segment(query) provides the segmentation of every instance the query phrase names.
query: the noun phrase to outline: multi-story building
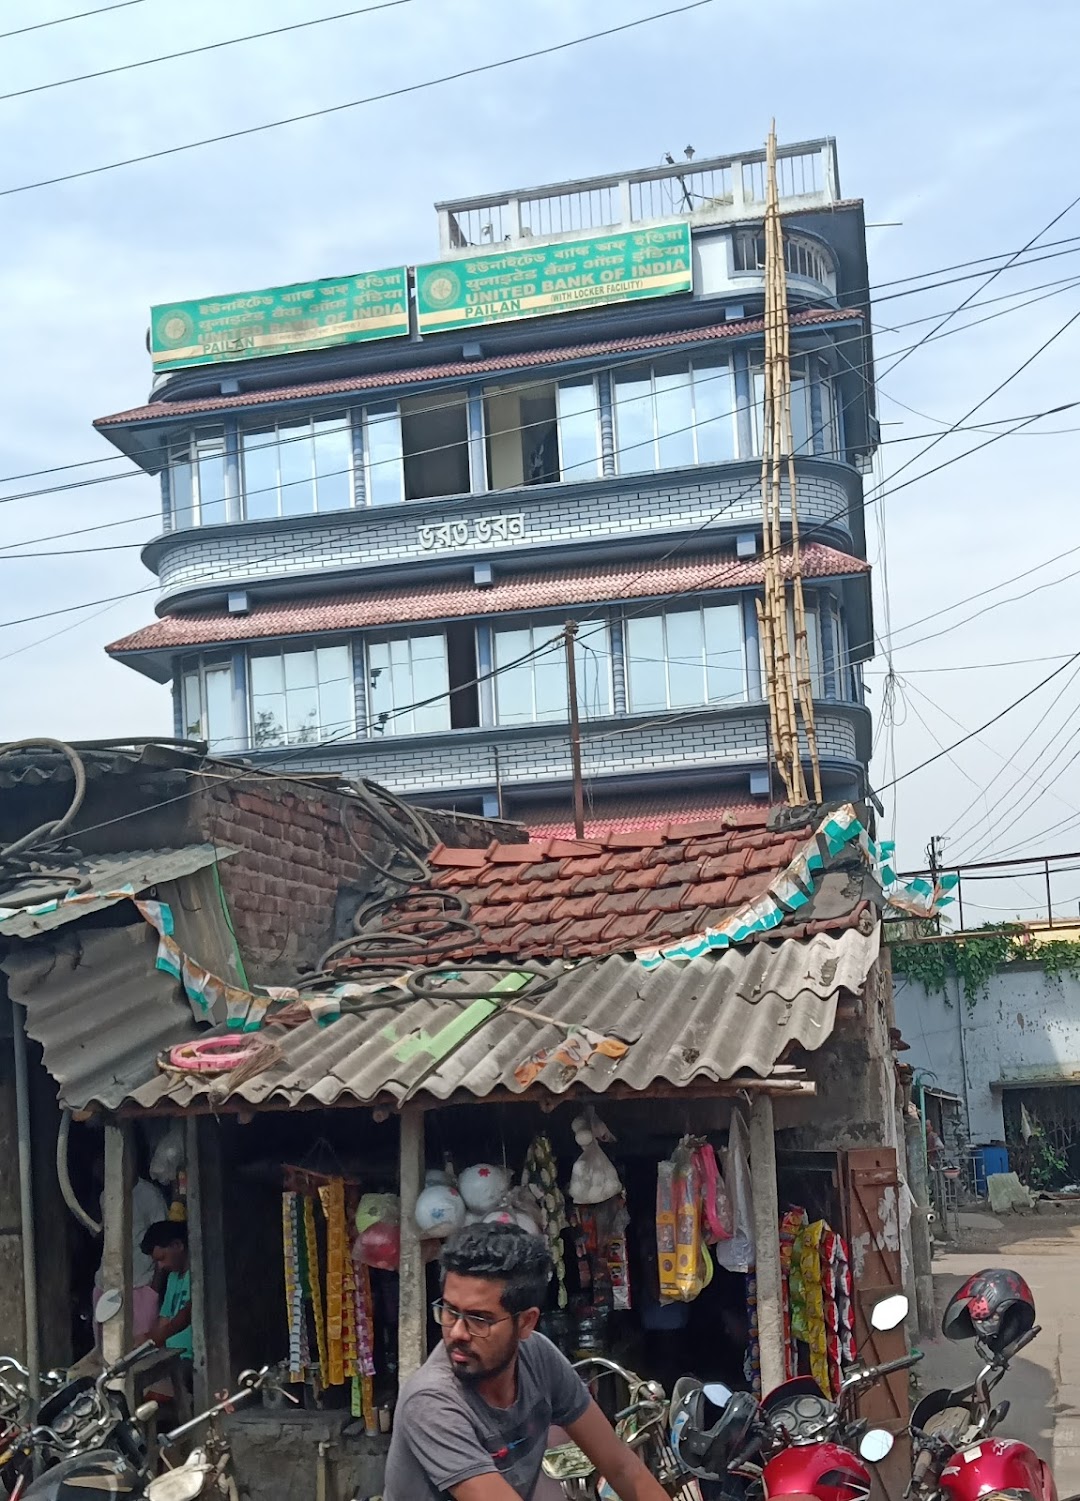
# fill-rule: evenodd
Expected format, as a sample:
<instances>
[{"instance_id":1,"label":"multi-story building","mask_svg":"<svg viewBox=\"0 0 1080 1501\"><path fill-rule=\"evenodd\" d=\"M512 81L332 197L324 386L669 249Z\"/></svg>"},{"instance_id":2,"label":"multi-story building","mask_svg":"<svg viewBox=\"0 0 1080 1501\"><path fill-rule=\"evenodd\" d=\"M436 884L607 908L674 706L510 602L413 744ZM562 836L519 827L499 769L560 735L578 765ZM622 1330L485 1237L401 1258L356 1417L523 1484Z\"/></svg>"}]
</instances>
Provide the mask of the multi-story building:
<instances>
[{"instance_id":1,"label":"multi-story building","mask_svg":"<svg viewBox=\"0 0 1080 1501\"><path fill-rule=\"evenodd\" d=\"M156 374L147 404L97 421L97 429L162 483L162 528L142 556L161 581L155 622L107 648L116 659L173 688L176 733L205 737L215 751L287 766L372 776L406 795L552 826L569 820L571 764L563 625L577 621L576 672L590 817L643 817L769 797L769 753L755 602L762 589L760 447L763 347L764 151L440 204L438 262L154 309L150 339ZM862 482L877 444L862 203L840 198L833 140L780 147L778 164L791 321L794 462L823 785L827 798L864 796L871 734L860 669L873 641Z\"/></svg>"}]
</instances>

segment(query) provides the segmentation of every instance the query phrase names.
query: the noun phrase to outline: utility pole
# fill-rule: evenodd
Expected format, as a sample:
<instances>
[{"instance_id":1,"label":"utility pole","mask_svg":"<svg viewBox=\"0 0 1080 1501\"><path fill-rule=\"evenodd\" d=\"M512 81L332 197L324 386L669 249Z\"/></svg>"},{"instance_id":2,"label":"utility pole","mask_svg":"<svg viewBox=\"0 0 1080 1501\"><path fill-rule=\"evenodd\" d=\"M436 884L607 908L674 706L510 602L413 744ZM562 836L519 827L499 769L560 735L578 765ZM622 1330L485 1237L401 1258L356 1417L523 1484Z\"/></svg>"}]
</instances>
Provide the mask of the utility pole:
<instances>
[{"instance_id":1,"label":"utility pole","mask_svg":"<svg viewBox=\"0 0 1080 1501\"><path fill-rule=\"evenodd\" d=\"M575 650L575 640L578 629L577 622L567 621L563 632L566 661L569 713L575 837L580 840L584 840L584 804L582 774L580 723L578 704Z\"/></svg>"},{"instance_id":2,"label":"utility pole","mask_svg":"<svg viewBox=\"0 0 1080 1501\"><path fill-rule=\"evenodd\" d=\"M930 839L925 852L930 873L936 887L943 861L943 855L944 835L933 835Z\"/></svg>"}]
</instances>

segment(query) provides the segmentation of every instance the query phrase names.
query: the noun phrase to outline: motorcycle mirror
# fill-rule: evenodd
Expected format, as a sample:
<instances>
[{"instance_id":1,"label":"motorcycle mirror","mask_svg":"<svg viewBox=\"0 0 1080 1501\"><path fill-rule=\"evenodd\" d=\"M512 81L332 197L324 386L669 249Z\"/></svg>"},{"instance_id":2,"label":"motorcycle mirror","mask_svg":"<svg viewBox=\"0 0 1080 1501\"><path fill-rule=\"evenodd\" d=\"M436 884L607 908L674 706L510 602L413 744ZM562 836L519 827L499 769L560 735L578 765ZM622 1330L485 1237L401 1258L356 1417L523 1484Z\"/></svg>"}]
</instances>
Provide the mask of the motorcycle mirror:
<instances>
[{"instance_id":1,"label":"motorcycle mirror","mask_svg":"<svg viewBox=\"0 0 1080 1501\"><path fill-rule=\"evenodd\" d=\"M720 1408L725 1407L730 1400L732 1395L731 1390L721 1383L704 1384L702 1389L705 1397L710 1403Z\"/></svg>"},{"instance_id":2,"label":"motorcycle mirror","mask_svg":"<svg viewBox=\"0 0 1080 1501\"><path fill-rule=\"evenodd\" d=\"M110 1321L120 1313L124 1305L123 1293L118 1289L110 1289L103 1292L97 1303L94 1313L94 1319L99 1325Z\"/></svg>"},{"instance_id":3,"label":"motorcycle mirror","mask_svg":"<svg viewBox=\"0 0 1080 1501\"><path fill-rule=\"evenodd\" d=\"M879 1463L887 1457L893 1448L895 1440L893 1435L886 1430L880 1429L869 1429L862 1437L859 1443L859 1452L862 1458L871 1463Z\"/></svg>"},{"instance_id":4,"label":"motorcycle mirror","mask_svg":"<svg viewBox=\"0 0 1080 1501\"><path fill-rule=\"evenodd\" d=\"M895 1294L881 1300L873 1306L870 1317L870 1322L873 1329L880 1332L890 1331L899 1327L906 1319L909 1309L909 1303L905 1294Z\"/></svg>"}]
</instances>

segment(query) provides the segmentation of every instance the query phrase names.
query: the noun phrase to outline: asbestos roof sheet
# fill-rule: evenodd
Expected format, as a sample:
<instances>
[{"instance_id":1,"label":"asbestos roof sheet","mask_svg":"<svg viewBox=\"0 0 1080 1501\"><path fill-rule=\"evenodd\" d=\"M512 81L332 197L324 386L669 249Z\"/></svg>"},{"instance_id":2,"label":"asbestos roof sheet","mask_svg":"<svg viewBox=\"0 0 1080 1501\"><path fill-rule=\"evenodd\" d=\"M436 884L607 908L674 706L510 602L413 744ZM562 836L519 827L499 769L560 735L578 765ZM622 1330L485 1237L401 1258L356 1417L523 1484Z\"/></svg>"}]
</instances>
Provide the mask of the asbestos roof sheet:
<instances>
[{"instance_id":1,"label":"asbestos roof sheet","mask_svg":"<svg viewBox=\"0 0 1080 1501\"><path fill-rule=\"evenodd\" d=\"M30 939L73 922L122 900L116 893L129 885L136 895L160 884L186 877L230 855L235 851L207 843L179 848L97 854L80 858L65 868L65 872L77 873L86 881L86 889L73 901L63 901L54 910L46 912L17 911L8 917L0 917L0 938ZM56 878L43 875L40 882L29 882L0 891L0 908L30 908L40 903L43 886L54 890L57 885Z\"/></svg>"},{"instance_id":2,"label":"asbestos roof sheet","mask_svg":"<svg viewBox=\"0 0 1080 1501\"><path fill-rule=\"evenodd\" d=\"M616 338L469 360L462 360L373 372L365 376L355 376L268 389L256 389L237 395L212 397L182 401L159 401L96 419L94 425L100 429L166 420L180 416L222 412L292 401L421 384L442 379L474 378L493 373L548 367L610 354L648 352L658 349L725 340L762 331L765 324L761 318L721 323L672 333ZM793 313L790 319L791 328L862 320L855 308L822 308Z\"/></svg>"},{"instance_id":3,"label":"asbestos roof sheet","mask_svg":"<svg viewBox=\"0 0 1080 1501\"><path fill-rule=\"evenodd\" d=\"M112 655L196 645L384 626L404 622L473 617L578 604L593 604L697 591L760 587L765 579L763 558L740 559L731 554L715 554L641 566L615 564L499 577L494 584L484 587L455 581L393 589L380 589L316 598L299 603L287 600L256 603L248 615L215 612L169 615L107 646ZM823 544L812 543L801 550L803 578L848 577L870 573L869 563ZM791 551L786 548L780 562L786 578L791 573Z\"/></svg>"},{"instance_id":4,"label":"asbestos roof sheet","mask_svg":"<svg viewBox=\"0 0 1080 1501\"><path fill-rule=\"evenodd\" d=\"M96 1105L111 1109L121 1105L134 1083L153 1076L157 1054L165 1048L190 1039L196 1029L191 1009L176 978L155 969L158 934L142 921L121 928L69 930L9 952L0 963L7 974L10 998L25 1009L27 1035L42 1046L44 1067L57 1084L61 1103L72 1110Z\"/></svg>"},{"instance_id":5,"label":"asbestos roof sheet","mask_svg":"<svg viewBox=\"0 0 1080 1501\"><path fill-rule=\"evenodd\" d=\"M447 980L438 1000L417 1000L344 1016L322 1027L312 1021L290 1030L272 1027L260 1034L279 1043L284 1057L215 1103L275 1107L402 1102L417 1096L442 1101L502 1093L521 1096L527 1087L559 1097L576 1088L601 1095L609 1090L640 1092L661 1084L677 1087L729 1080L744 1074L767 1079L789 1048L816 1051L833 1032L840 993L860 994L879 951L879 924L864 932L854 928L809 939L758 944L651 972L623 956L576 966L534 966L557 980L554 990L530 1000L527 989L504 998L562 1025L552 1025L504 1008L486 1020L478 1015L460 1042L469 1001L452 999L456 991L480 989L483 979L475 974ZM542 1050L556 1050L570 1027L583 1027L629 1044L619 1060L596 1054L576 1070L552 1056L527 1085L514 1072ZM177 1081L161 1073L148 1080L144 1068L128 1076L127 1098L143 1108L185 1108L207 1100L212 1086L196 1077Z\"/></svg>"}]
</instances>

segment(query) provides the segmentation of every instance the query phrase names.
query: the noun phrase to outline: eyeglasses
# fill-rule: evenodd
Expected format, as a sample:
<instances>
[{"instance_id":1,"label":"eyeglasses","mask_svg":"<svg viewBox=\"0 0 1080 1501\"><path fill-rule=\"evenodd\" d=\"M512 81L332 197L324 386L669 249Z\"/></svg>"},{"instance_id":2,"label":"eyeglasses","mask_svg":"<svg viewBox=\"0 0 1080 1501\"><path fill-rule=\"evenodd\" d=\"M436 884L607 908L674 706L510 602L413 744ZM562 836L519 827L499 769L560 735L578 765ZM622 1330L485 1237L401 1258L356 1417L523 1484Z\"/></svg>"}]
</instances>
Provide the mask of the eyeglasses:
<instances>
[{"instance_id":1,"label":"eyeglasses","mask_svg":"<svg viewBox=\"0 0 1080 1501\"><path fill-rule=\"evenodd\" d=\"M433 1302L431 1306L436 1318L444 1329L452 1328L459 1320L464 1323L470 1336L476 1338L487 1338L495 1325L514 1319L515 1315L509 1315L499 1318L493 1318L480 1314L462 1312L441 1299Z\"/></svg>"}]
</instances>

